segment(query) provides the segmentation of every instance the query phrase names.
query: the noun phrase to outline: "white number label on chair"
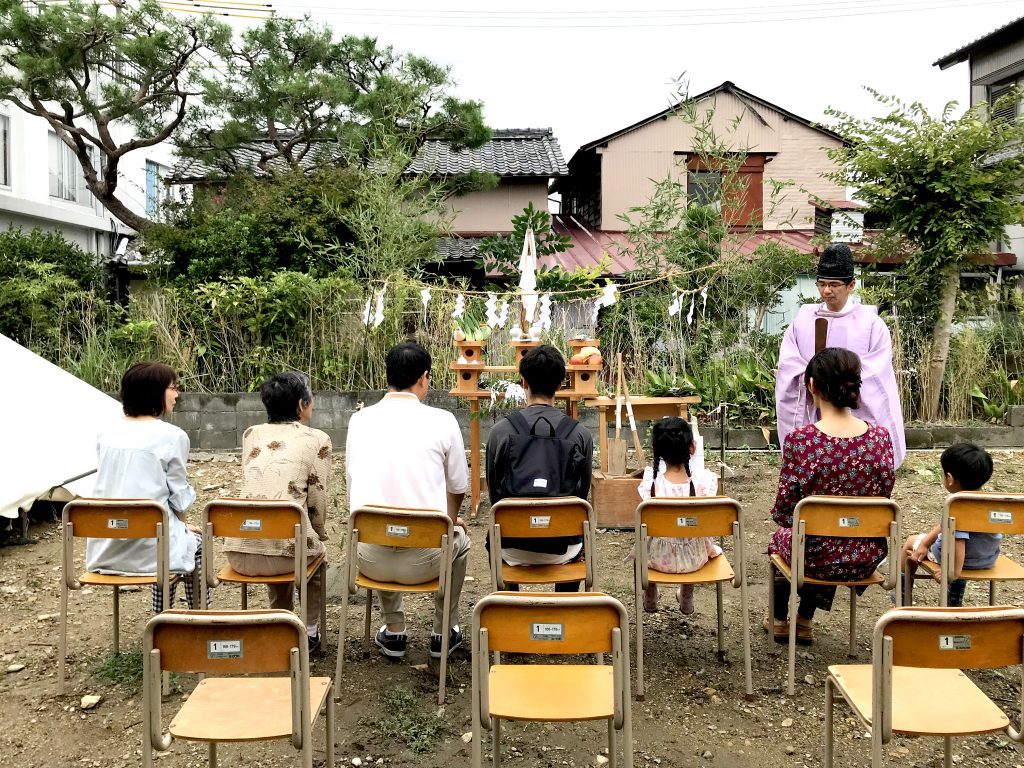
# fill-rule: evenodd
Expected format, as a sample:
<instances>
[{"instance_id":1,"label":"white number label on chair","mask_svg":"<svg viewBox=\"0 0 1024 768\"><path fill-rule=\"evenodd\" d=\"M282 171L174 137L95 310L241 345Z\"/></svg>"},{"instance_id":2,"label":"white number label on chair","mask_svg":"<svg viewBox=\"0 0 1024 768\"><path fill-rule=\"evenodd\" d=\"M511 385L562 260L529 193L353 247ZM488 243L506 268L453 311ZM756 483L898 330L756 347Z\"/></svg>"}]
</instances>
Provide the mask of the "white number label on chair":
<instances>
[{"instance_id":1,"label":"white number label on chair","mask_svg":"<svg viewBox=\"0 0 1024 768\"><path fill-rule=\"evenodd\" d=\"M530 528L547 528L550 526L551 516L530 516Z\"/></svg>"},{"instance_id":2,"label":"white number label on chair","mask_svg":"<svg viewBox=\"0 0 1024 768\"><path fill-rule=\"evenodd\" d=\"M533 623L531 626L531 640L552 641L560 641L564 640L564 625L552 623Z\"/></svg>"},{"instance_id":3,"label":"white number label on chair","mask_svg":"<svg viewBox=\"0 0 1024 768\"><path fill-rule=\"evenodd\" d=\"M677 517L677 527L696 527L698 524L697 517Z\"/></svg>"},{"instance_id":4,"label":"white number label on chair","mask_svg":"<svg viewBox=\"0 0 1024 768\"><path fill-rule=\"evenodd\" d=\"M972 646L972 642L971 635L939 635L939 650L969 650Z\"/></svg>"},{"instance_id":5,"label":"white number label on chair","mask_svg":"<svg viewBox=\"0 0 1024 768\"><path fill-rule=\"evenodd\" d=\"M239 640L218 640L208 641L208 659L223 659L242 658L242 648L243 642L240 638Z\"/></svg>"},{"instance_id":6,"label":"white number label on chair","mask_svg":"<svg viewBox=\"0 0 1024 768\"><path fill-rule=\"evenodd\" d=\"M402 537L404 538L409 536L409 530L408 526L400 525L396 525L388 524L386 531L386 535L390 537Z\"/></svg>"},{"instance_id":7,"label":"white number label on chair","mask_svg":"<svg viewBox=\"0 0 1024 768\"><path fill-rule=\"evenodd\" d=\"M128 530L128 519L120 518L109 518L107 521L107 528L113 530Z\"/></svg>"},{"instance_id":8,"label":"white number label on chair","mask_svg":"<svg viewBox=\"0 0 1024 768\"><path fill-rule=\"evenodd\" d=\"M245 531L262 531L262 519L245 519L240 526L240 530Z\"/></svg>"},{"instance_id":9,"label":"white number label on chair","mask_svg":"<svg viewBox=\"0 0 1024 768\"><path fill-rule=\"evenodd\" d=\"M1013 524L1013 513L1008 511L994 510L989 512L989 519L991 523L1000 523Z\"/></svg>"},{"instance_id":10,"label":"white number label on chair","mask_svg":"<svg viewBox=\"0 0 1024 768\"><path fill-rule=\"evenodd\" d=\"M839 526L843 528L860 527L860 521L859 517L839 517Z\"/></svg>"}]
</instances>

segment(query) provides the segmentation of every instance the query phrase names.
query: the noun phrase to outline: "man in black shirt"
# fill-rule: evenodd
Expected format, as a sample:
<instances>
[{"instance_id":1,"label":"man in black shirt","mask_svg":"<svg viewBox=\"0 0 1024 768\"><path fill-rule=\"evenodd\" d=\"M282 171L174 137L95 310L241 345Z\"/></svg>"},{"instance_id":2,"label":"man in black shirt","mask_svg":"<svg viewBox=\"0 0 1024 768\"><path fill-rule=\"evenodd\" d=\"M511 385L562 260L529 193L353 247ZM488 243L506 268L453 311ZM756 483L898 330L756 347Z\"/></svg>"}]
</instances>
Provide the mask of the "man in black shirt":
<instances>
[{"instance_id":1,"label":"man in black shirt","mask_svg":"<svg viewBox=\"0 0 1024 768\"><path fill-rule=\"evenodd\" d=\"M520 413L531 433L540 436L552 436L559 432L559 426L568 416L554 405L554 397L566 376L565 362L560 352L552 346L544 345L529 351L520 361L519 370L527 397L527 405ZM558 495L553 489L537 485L537 491L526 494L512 494L508 488L525 485L508 477L510 445L514 436L521 434L508 417L493 426L488 438L486 452L486 475L491 505L505 497L515 495L547 496ZM560 564L576 561L582 550L582 536L541 538L502 538L502 560L511 565ZM563 437L567 454L561 493L586 499L590 490L592 469L593 439L590 431L578 423ZM578 591L579 583L556 584L556 591Z\"/></svg>"}]
</instances>

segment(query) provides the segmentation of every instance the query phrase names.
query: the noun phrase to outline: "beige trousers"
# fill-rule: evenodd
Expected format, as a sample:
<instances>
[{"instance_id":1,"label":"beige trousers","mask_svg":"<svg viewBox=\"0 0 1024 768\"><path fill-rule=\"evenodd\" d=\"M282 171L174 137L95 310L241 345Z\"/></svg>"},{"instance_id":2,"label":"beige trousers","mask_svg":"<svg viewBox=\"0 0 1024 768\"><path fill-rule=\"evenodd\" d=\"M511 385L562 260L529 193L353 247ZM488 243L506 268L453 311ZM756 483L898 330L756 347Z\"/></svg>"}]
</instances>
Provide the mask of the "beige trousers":
<instances>
[{"instance_id":1,"label":"beige trousers","mask_svg":"<svg viewBox=\"0 0 1024 768\"><path fill-rule=\"evenodd\" d=\"M294 556L275 556L252 553L229 551L226 554L230 566L239 573L246 576L273 576L293 572L295 564ZM307 587L307 613L305 620L308 627L318 624L324 597L319 577L311 579ZM294 584L269 584L268 588L271 608L293 611ZM319 556L324 550L321 542L318 550L307 555L307 564Z\"/></svg>"},{"instance_id":2,"label":"beige trousers","mask_svg":"<svg viewBox=\"0 0 1024 768\"><path fill-rule=\"evenodd\" d=\"M439 577L441 549L400 548L359 543L357 554L359 571L373 580L396 582L402 584L417 584ZM449 618L449 628L459 624L459 601L465 578L471 541L463 529L457 525L454 530L452 576ZM405 624L402 592L376 591L387 624ZM443 626L443 599L439 592L435 597L435 606L432 629L433 634L440 634Z\"/></svg>"}]
</instances>

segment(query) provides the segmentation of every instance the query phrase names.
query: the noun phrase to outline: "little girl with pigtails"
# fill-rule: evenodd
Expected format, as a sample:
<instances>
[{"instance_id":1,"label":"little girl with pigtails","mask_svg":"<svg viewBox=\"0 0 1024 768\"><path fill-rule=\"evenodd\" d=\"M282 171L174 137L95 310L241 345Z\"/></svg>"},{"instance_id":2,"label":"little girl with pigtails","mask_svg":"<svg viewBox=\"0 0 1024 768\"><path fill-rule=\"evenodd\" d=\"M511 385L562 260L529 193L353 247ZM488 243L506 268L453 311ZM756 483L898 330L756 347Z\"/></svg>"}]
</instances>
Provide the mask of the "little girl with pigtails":
<instances>
[{"instance_id":1,"label":"little girl with pigtails","mask_svg":"<svg viewBox=\"0 0 1024 768\"><path fill-rule=\"evenodd\" d=\"M718 476L703 467L703 441L683 418L668 416L655 423L652 430L653 466L645 469L638 491L643 500L654 498L673 498L717 495ZM720 555L723 550L709 537L687 538L652 537L648 542L649 568L666 573L687 573L699 570L711 559ZM694 612L693 585L680 585L677 589L677 599L681 613L688 615ZM643 607L646 612L658 611L658 584L651 582L644 593Z\"/></svg>"}]
</instances>

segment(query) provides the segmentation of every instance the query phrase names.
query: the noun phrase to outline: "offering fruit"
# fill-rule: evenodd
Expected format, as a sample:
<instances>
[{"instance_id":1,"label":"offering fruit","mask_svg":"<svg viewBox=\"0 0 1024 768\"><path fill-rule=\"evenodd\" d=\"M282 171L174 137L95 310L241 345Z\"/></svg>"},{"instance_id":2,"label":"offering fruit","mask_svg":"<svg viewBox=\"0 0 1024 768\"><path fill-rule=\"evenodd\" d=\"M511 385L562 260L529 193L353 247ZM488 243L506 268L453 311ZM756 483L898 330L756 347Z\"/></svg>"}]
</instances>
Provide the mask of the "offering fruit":
<instances>
[{"instance_id":1,"label":"offering fruit","mask_svg":"<svg viewBox=\"0 0 1024 768\"><path fill-rule=\"evenodd\" d=\"M600 351L597 347L590 346L586 346L570 358L569 363L573 365L594 364L601 364L603 361Z\"/></svg>"}]
</instances>

